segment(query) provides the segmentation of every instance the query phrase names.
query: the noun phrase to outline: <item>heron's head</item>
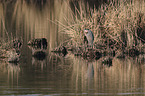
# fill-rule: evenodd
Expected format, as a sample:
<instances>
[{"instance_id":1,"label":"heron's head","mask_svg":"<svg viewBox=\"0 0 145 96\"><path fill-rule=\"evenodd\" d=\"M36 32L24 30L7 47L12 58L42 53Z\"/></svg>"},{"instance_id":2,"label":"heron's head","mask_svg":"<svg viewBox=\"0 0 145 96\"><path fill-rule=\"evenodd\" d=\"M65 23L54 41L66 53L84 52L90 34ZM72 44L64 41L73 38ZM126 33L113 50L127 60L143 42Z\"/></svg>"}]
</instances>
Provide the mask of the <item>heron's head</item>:
<instances>
[{"instance_id":1,"label":"heron's head","mask_svg":"<svg viewBox=\"0 0 145 96\"><path fill-rule=\"evenodd\" d=\"M88 35L89 29L85 29L84 32L85 36L87 33Z\"/></svg>"}]
</instances>

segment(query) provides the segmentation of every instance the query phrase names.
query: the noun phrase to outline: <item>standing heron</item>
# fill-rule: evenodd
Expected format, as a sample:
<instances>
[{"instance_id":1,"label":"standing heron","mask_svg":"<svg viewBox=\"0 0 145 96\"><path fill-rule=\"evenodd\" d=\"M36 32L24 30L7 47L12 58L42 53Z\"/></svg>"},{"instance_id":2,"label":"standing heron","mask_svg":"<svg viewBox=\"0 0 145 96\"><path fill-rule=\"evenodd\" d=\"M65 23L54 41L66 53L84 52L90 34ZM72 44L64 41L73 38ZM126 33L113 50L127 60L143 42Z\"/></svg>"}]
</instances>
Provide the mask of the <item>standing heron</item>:
<instances>
[{"instance_id":1,"label":"standing heron","mask_svg":"<svg viewBox=\"0 0 145 96\"><path fill-rule=\"evenodd\" d=\"M87 29L84 30L84 36L85 34L84 39L84 43L88 43L89 46L93 46L94 36L91 30Z\"/></svg>"}]
</instances>

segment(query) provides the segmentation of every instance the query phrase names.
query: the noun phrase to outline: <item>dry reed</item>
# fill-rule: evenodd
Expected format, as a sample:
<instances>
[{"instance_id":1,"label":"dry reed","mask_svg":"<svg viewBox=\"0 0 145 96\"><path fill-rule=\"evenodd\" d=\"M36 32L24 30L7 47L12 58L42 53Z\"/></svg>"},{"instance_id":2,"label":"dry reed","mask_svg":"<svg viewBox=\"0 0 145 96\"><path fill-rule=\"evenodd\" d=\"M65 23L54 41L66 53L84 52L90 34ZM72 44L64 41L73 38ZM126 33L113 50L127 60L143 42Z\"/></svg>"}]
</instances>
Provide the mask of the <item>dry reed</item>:
<instances>
[{"instance_id":1,"label":"dry reed","mask_svg":"<svg viewBox=\"0 0 145 96\"><path fill-rule=\"evenodd\" d=\"M145 22L144 13L145 15L145 2L144 0L140 1L136 0L124 0L116 1L112 0L109 4L104 4L99 7L101 8L95 9L90 9L89 4L85 5L84 2L78 1L79 3L79 8L75 7L75 12L70 12L70 15L72 15L73 19L69 24L68 22L68 26L64 26L63 31L67 34L72 38L74 42L81 44L83 41L83 30L86 28L92 30L95 36L94 42L100 42L100 40L102 40L106 38L109 39L114 40L114 41L119 43L121 46L124 45L124 42L127 42L126 46L129 47L134 46L136 43L136 41L138 45L141 44L139 38L137 34L137 28L143 25ZM122 35L124 31L126 36L125 41L121 38L125 38Z\"/></svg>"}]
</instances>

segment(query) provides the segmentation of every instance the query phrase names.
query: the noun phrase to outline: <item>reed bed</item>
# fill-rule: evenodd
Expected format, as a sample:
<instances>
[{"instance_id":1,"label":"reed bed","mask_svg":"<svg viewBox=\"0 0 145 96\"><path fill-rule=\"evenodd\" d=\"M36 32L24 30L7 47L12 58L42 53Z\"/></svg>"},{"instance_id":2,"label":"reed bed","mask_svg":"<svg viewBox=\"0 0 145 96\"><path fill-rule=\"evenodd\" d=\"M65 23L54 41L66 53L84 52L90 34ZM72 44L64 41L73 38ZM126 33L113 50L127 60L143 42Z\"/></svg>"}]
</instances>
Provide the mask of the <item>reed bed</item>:
<instances>
[{"instance_id":1,"label":"reed bed","mask_svg":"<svg viewBox=\"0 0 145 96\"><path fill-rule=\"evenodd\" d=\"M144 26L145 20L144 16L145 12L145 1L143 0L123 0L117 1L113 0L108 3L110 4L103 4L97 9L91 9L88 4L83 3L85 2L79 1L79 8L75 6L75 12L70 12L73 18L68 24L69 25L65 26L64 25L63 32L69 35L72 39L74 43L82 44L83 40L83 30L86 28L91 30L94 34L94 42L99 43L101 40L101 43L106 41L105 40L107 39L115 41L119 45L120 49L122 46L129 47L141 45L142 47L143 43L139 41L142 39L137 33L139 27Z\"/></svg>"}]
</instances>

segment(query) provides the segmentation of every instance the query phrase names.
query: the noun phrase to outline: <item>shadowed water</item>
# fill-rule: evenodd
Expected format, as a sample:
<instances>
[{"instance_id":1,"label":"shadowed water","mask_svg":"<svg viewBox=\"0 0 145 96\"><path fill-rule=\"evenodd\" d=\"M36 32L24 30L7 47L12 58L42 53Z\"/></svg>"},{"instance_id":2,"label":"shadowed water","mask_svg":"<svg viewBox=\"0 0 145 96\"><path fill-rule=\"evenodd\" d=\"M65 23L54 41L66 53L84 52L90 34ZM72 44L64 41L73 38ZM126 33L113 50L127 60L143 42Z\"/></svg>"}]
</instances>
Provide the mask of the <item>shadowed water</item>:
<instances>
[{"instance_id":1,"label":"shadowed water","mask_svg":"<svg viewBox=\"0 0 145 96\"><path fill-rule=\"evenodd\" d=\"M4 39L17 38L23 38L23 45L21 51L21 55L20 60L17 64L9 63L5 60L0 60L0 95L11 96L15 95L22 96L55 96L59 95L66 96L70 95L74 96L79 95L86 96L96 95L101 96L108 95L112 96L119 95L134 95L139 96L145 94L145 62L144 55L140 55L137 57L128 57L120 59L115 57L103 57L97 60L91 62L83 59L83 58L75 56L69 52L66 56L62 56L51 53L50 51L69 38L67 35L62 33L61 30L64 27L61 25L67 25L65 18L71 21L71 17L69 14L70 10L69 6L69 1L53 0L49 0L43 3L46 4L39 5L28 2L24 0L17 0L13 2L0 3L0 21L1 19L0 27L0 37ZM27 44L29 40L35 38L46 38L48 43L47 50L38 50L46 53L44 57L40 59L35 58L33 55L37 50L33 48L29 48ZM102 62L107 58L111 58L111 66Z\"/></svg>"}]
</instances>

